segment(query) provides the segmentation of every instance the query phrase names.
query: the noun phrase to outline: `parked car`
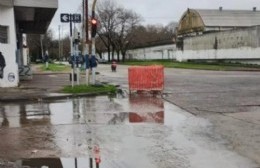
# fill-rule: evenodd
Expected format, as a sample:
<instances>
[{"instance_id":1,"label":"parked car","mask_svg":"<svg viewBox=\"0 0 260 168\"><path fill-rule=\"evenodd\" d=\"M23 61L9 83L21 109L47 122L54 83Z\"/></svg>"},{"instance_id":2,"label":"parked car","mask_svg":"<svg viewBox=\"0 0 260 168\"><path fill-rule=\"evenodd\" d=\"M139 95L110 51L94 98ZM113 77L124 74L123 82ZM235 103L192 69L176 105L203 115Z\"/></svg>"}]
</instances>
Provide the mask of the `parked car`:
<instances>
[{"instance_id":1,"label":"parked car","mask_svg":"<svg viewBox=\"0 0 260 168\"><path fill-rule=\"evenodd\" d=\"M98 63L103 64L101 63L105 64L109 62L103 58L96 59L98 60Z\"/></svg>"}]
</instances>

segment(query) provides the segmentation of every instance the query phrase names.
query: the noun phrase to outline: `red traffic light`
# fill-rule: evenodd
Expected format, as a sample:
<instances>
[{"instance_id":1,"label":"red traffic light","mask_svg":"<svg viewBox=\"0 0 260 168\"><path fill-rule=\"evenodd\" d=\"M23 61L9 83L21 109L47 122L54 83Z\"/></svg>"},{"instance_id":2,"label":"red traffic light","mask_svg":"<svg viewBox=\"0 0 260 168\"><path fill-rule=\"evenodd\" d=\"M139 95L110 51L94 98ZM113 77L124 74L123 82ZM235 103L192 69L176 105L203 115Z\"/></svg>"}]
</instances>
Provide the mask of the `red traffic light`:
<instances>
[{"instance_id":1,"label":"red traffic light","mask_svg":"<svg viewBox=\"0 0 260 168\"><path fill-rule=\"evenodd\" d=\"M92 18L91 21L91 37L95 37L97 32L97 20L94 18Z\"/></svg>"},{"instance_id":2,"label":"red traffic light","mask_svg":"<svg viewBox=\"0 0 260 168\"><path fill-rule=\"evenodd\" d=\"M91 19L91 23L93 24L97 24L97 20L95 19Z\"/></svg>"}]
</instances>

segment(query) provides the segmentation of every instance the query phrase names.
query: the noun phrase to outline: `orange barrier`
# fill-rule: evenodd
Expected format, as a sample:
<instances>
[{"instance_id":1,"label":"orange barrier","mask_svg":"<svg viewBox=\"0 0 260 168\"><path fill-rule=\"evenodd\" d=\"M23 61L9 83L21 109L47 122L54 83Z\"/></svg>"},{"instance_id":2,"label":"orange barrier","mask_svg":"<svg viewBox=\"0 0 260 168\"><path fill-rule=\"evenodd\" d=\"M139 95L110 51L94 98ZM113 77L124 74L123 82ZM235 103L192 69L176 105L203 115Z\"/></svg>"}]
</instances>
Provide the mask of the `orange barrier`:
<instances>
[{"instance_id":1,"label":"orange barrier","mask_svg":"<svg viewBox=\"0 0 260 168\"><path fill-rule=\"evenodd\" d=\"M164 67L162 66L134 66L129 68L128 67L128 72L129 90L132 91L162 91L164 87Z\"/></svg>"}]
</instances>

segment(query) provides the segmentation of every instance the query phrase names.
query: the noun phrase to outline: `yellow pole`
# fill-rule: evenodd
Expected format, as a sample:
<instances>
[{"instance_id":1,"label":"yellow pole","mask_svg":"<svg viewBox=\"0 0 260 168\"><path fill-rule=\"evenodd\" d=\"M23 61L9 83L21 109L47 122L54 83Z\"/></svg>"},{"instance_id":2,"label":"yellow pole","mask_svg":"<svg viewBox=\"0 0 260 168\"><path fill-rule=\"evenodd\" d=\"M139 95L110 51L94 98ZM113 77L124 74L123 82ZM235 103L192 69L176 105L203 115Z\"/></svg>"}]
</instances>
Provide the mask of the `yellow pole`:
<instances>
[{"instance_id":1,"label":"yellow pole","mask_svg":"<svg viewBox=\"0 0 260 168\"><path fill-rule=\"evenodd\" d=\"M92 7L92 12L95 11L95 8L97 0L94 0Z\"/></svg>"}]
</instances>

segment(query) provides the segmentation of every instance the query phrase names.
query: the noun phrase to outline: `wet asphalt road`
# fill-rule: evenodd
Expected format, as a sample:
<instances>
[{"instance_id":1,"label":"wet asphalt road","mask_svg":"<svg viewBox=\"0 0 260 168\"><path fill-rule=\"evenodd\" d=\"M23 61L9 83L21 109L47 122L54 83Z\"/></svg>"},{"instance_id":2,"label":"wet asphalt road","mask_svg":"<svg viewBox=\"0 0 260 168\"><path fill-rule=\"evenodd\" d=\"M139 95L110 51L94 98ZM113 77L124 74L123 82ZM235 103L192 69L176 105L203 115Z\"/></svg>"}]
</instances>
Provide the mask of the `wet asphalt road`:
<instances>
[{"instance_id":1,"label":"wet asphalt road","mask_svg":"<svg viewBox=\"0 0 260 168\"><path fill-rule=\"evenodd\" d=\"M198 118L167 102L160 98L154 97L145 97L135 96L130 98L126 97L110 98L106 96L98 97L70 99L48 102L44 102L20 104L8 104L3 106L1 111L5 113L5 117L0 132L2 136L0 144L0 157L14 161L16 165L23 163L29 165L30 162L18 161L22 158L46 158L59 159L65 168L67 166L77 158L89 166L89 158L96 156L93 150L96 146L100 149L99 154L101 160L100 167L108 168L112 167L125 168L147 167L156 168L206 168L210 167L215 168L222 167L235 168L239 167L248 168L255 168L256 164L232 151L225 140L211 132L212 126L210 122L202 118ZM66 158L71 160L66 163Z\"/></svg>"},{"instance_id":2,"label":"wet asphalt road","mask_svg":"<svg viewBox=\"0 0 260 168\"><path fill-rule=\"evenodd\" d=\"M78 161L78 167L85 167L82 165L89 165L89 158L95 156L93 149L96 145L100 150L99 155L101 159L100 167L131 168L147 167L156 168L223 168L256 168L260 166L256 162L259 155L259 125L257 104L259 94L257 72L223 72L180 70L166 70L165 94L163 99L157 98L135 96L130 98L126 95L113 98L105 97L107 96L76 99L65 99L60 101L13 104L1 104L0 113L0 121L2 125L0 129L1 140L0 145L0 158L12 161L11 163L0 164L3 168L7 165L14 167L24 164L40 163L39 158L48 158L44 163L57 161L65 167L73 167L76 157ZM101 66L99 80L120 84L123 88L127 89L127 69L124 67L116 73L110 72L107 66ZM248 111L250 115L241 115ZM230 94L236 96L231 99ZM32 159L27 159L36 157L36 161Z\"/></svg>"},{"instance_id":3,"label":"wet asphalt road","mask_svg":"<svg viewBox=\"0 0 260 168\"><path fill-rule=\"evenodd\" d=\"M208 119L213 124L212 131L221 136L228 141L232 147L232 149L238 153L255 161L260 165L260 82L260 72L254 71L214 71L196 70L174 69L165 68L165 100L174 104L197 116ZM102 79L121 84L124 88L128 89L127 78L127 66L119 66L119 69L116 74L110 72L106 66L100 68L103 73Z\"/></svg>"}]
</instances>

